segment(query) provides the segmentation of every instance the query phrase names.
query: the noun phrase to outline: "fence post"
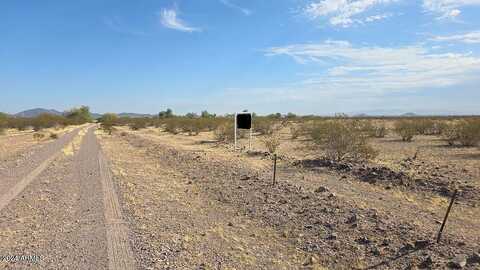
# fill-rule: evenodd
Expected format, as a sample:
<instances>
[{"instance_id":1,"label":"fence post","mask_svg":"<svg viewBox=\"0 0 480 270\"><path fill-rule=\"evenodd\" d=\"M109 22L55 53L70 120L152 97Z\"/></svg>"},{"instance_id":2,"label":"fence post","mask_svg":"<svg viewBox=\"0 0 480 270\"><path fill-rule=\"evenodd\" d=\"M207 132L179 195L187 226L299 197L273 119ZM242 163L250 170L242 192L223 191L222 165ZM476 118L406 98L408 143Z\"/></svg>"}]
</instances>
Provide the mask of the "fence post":
<instances>
[{"instance_id":1,"label":"fence post","mask_svg":"<svg viewBox=\"0 0 480 270\"><path fill-rule=\"evenodd\" d=\"M439 243L441 239L442 233L448 218L450 212L457 195L458 191L456 188L453 194L449 205L447 211L440 229L437 236L437 243Z\"/></svg>"}]
</instances>

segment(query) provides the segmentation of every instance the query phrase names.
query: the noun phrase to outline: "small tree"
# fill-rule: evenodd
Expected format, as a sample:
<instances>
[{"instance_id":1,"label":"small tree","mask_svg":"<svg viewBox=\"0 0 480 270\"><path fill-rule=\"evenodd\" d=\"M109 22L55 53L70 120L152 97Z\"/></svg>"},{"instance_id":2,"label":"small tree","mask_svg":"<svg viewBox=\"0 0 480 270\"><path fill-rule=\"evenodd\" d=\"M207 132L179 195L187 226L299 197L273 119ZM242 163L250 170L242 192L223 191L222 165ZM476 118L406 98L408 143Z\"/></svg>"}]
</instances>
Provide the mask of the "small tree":
<instances>
[{"instance_id":1,"label":"small tree","mask_svg":"<svg viewBox=\"0 0 480 270\"><path fill-rule=\"evenodd\" d=\"M201 117L204 118L214 118L217 116L214 114L209 113L207 110L205 110L201 112Z\"/></svg>"},{"instance_id":2,"label":"small tree","mask_svg":"<svg viewBox=\"0 0 480 270\"><path fill-rule=\"evenodd\" d=\"M103 115L99 120L101 123L101 128L110 135L111 135L114 129L114 127L117 123L118 119L118 117L116 114L112 113L107 113Z\"/></svg>"},{"instance_id":3,"label":"small tree","mask_svg":"<svg viewBox=\"0 0 480 270\"><path fill-rule=\"evenodd\" d=\"M172 118L174 115L172 109L169 108L165 111L161 111L159 114L159 118Z\"/></svg>"},{"instance_id":4,"label":"small tree","mask_svg":"<svg viewBox=\"0 0 480 270\"><path fill-rule=\"evenodd\" d=\"M65 114L68 119L72 121L73 124L82 124L94 121L91 115L90 110L88 106L82 106L79 108L74 108L69 111L68 110Z\"/></svg>"}]
</instances>

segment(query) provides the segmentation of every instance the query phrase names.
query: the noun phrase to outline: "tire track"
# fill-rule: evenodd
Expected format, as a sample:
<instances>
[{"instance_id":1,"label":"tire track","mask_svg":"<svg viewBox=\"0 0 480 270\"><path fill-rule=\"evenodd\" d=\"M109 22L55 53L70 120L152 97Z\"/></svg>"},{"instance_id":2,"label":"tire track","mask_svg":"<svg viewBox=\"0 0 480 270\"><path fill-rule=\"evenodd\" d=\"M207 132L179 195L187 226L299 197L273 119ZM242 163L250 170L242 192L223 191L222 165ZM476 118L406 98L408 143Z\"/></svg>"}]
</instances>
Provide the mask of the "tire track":
<instances>
[{"instance_id":1,"label":"tire track","mask_svg":"<svg viewBox=\"0 0 480 270\"><path fill-rule=\"evenodd\" d=\"M124 222L118 198L113 185L112 176L108 162L103 153L99 150L98 154L98 158L104 201L104 206L106 225L107 244L109 264L109 269L112 270L122 269L126 270L135 269L135 262L128 235L129 231L127 224ZM92 132L88 136L94 136ZM98 142L95 137L96 145Z\"/></svg>"},{"instance_id":2,"label":"tire track","mask_svg":"<svg viewBox=\"0 0 480 270\"><path fill-rule=\"evenodd\" d=\"M4 194L0 194L0 212L15 198L36 178L63 152L59 151L66 145L71 142L76 135L77 135L81 128L78 128L62 137L62 138L44 147L40 153L35 157L33 157L33 163L37 160L44 156L49 156L30 172L26 175L12 187L5 192ZM28 165L24 168L17 168L9 169L9 175L11 175L13 180L13 176L19 174L14 170L20 171L20 175L30 167Z\"/></svg>"}]
</instances>

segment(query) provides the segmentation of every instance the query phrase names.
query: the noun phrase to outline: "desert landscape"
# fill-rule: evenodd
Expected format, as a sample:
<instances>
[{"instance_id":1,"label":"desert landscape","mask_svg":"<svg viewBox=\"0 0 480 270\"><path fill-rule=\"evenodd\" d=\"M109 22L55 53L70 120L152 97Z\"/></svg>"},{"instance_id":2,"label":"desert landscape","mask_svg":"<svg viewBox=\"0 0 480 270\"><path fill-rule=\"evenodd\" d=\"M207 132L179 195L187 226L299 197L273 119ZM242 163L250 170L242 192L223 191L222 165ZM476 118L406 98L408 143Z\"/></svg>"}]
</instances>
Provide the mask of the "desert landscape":
<instances>
[{"instance_id":1,"label":"desert landscape","mask_svg":"<svg viewBox=\"0 0 480 270\"><path fill-rule=\"evenodd\" d=\"M62 116L42 115L32 118L2 116L0 142L0 254L24 255L1 258L1 269L447 269L480 269L480 156L479 141L480 119L476 117L350 117L343 115L328 117L285 115L253 116L251 140L248 130L238 130L238 149L234 149L234 116L217 116L209 114L178 116L162 112L157 117L120 117L114 114L105 114L97 120L92 119L86 106ZM452 198L458 190L441 238L437 244L437 236Z\"/></svg>"}]
</instances>

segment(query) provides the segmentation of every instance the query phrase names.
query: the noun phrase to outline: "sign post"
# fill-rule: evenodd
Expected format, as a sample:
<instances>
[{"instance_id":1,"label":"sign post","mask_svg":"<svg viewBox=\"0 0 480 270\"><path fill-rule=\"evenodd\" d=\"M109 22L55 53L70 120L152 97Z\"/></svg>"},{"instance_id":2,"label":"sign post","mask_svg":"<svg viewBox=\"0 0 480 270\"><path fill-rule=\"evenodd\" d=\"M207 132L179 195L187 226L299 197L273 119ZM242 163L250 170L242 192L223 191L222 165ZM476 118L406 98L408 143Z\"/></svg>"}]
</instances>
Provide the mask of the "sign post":
<instances>
[{"instance_id":1,"label":"sign post","mask_svg":"<svg viewBox=\"0 0 480 270\"><path fill-rule=\"evenodd\" d=\"M252 132L252 123L253 117L252 113L246 112L242 112L240 113L235 113L235 118L234 123L235 121L234 128L234 146L235 152L237 149L237 130L240 129L248 129L250 133L249 134L249 150L251 150Z\"/></svg>"}]
</instances>

